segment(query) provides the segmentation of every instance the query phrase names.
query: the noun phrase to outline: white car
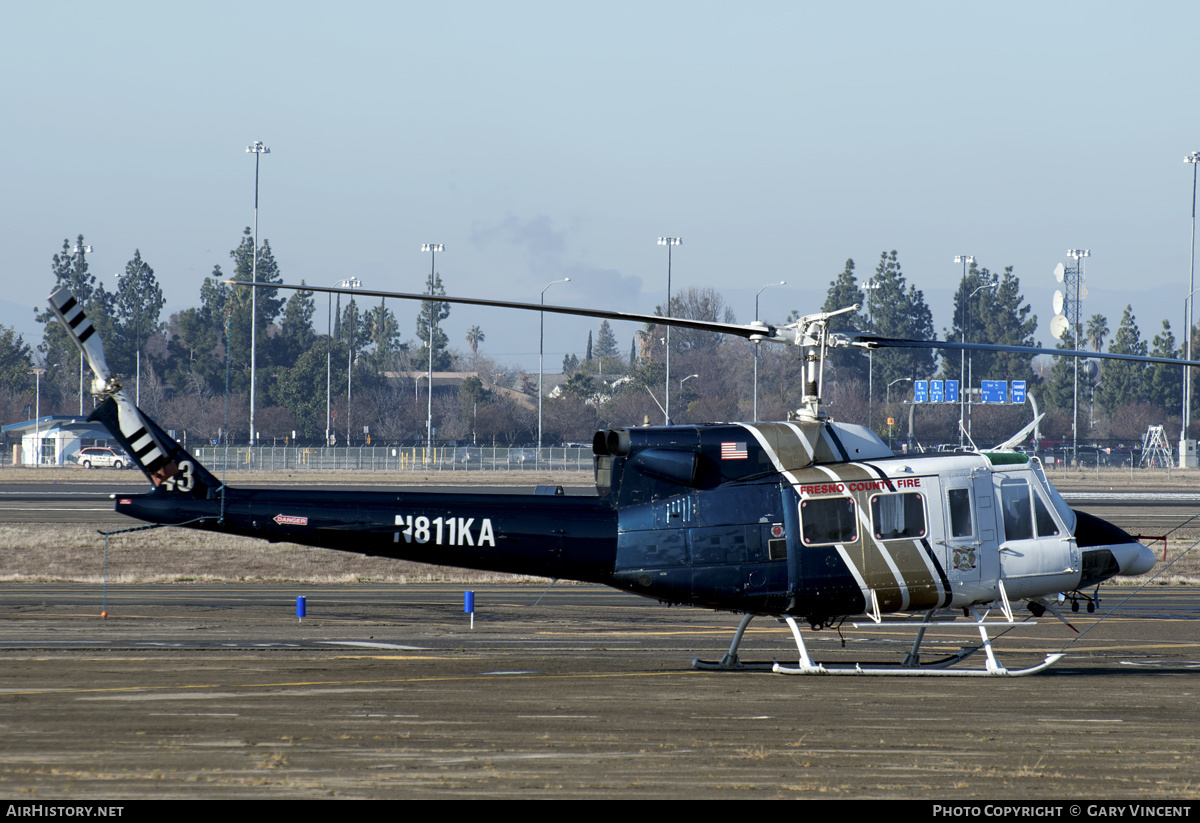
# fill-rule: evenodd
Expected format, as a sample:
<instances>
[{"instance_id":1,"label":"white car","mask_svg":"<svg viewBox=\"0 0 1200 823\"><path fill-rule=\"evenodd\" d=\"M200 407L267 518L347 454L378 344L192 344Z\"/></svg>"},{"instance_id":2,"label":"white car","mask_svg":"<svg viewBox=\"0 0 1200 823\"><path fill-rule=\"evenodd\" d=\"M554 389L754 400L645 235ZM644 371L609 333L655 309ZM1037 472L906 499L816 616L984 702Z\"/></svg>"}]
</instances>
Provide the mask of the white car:
<instances>
[{"instance_id":1,"label":"white car","mask_svg":"<svg viewBox=\"0 0 1200 823\"><path fill-rule=\"evenodd\" d=\"M80 450L76 461L84 468L103 467L110 467L118 469L122 469L129 465L129 458L123 453L108 447L88 447Z\"/></svg>"}]
</instances>

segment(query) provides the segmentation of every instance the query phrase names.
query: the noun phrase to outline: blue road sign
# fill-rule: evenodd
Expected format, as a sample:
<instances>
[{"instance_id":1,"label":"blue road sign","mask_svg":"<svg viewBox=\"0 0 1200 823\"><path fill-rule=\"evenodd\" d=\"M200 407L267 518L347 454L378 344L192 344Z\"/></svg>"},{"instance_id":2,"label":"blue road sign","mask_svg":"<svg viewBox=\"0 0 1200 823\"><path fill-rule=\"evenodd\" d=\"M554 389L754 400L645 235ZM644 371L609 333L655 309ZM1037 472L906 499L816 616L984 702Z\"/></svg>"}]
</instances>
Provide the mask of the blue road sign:
<instances>
[{"instance_id":1,"label":"blue road sign","mask_svg":"<svg viewBox=\"0 0 1200 823\"><path fill-rule=\"evenodd\" d=\"M1007 381L987 380L981 381L982 402L987 403L1007 403Z\"/></svg>"},{"instance_id":2,"label":"blue road sign","mask_svg":"<svg viewBox=\"0 0 1200 823\"><path fill-rule=\"evenodd\" d=\"M914 403L923 403L928 402L928 381L919 380L914 382Z\"/></svg>"},{"instance_id":3,"label":"blue road sign","mask_svg":"<svg viewBox=\"0 0 1200 823\"><path fill-rule=\"evenodd\" d=\"M1025 401L1026 385L1026 381L1012 381L1012 389L1011 402L1015 404L1023 404Z\"/></svg>"},{"instance_id":4,"label":"blue road sign","mask_svg":"<svg viewBox=\"0 0 1200 823\"><path fill-rule=\"evenodd\" d=\"M945 398L947 402L954 403L959 402L959 381L955 380L947 380L945 383Z\"/></svg>"},{"instance_id":5,"label":"blue road sign","mask_svg":"<svg viewBox=\"0 0 1200 823\"><path fill-rule=\"evenodd\" d=\"M932 402L944 402L944 381L940 380L932 380L930 383L930 397Z\"/></svg>"}]
</instances>

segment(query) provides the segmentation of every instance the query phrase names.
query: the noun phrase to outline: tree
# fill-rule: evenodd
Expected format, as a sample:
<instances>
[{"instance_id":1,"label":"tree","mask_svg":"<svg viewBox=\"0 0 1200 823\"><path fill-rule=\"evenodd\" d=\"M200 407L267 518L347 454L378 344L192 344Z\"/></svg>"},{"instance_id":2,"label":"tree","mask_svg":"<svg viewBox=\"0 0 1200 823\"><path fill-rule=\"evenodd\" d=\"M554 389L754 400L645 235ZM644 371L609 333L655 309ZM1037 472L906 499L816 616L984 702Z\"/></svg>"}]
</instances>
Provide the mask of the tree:
<instances>
[{"instance_id":1,"label":"tree","mask_svg":"<svg viewBox=\"0 0 1200 823\"><path fill-rule=\"evenodd\" d=\"M275 363L285 367L293 365L300 356L314 346L317 338L313 325L316 308L313 291L294 291L284 306L280 327L280 333L276 339L275 351L272 358ZM303 279L301 285L306 285Z\"/></svg>"},{"instance_id":2,"label":"tree","mask_svg":"<svg viewBox=\"0 0 1200 823\"><path fill-rule=\"evenodd\" d=\"M1014 275L1012 266L1006 267L1002 275L995 276L986 268L978 268L972 263L956 294L954 322L945 333L948 340L1001 345L1034 346L1037 320L1021 294L1019 279ZM965 359L969 365L968 374L962 374L963 356L949 356L943 357L942 374L948 379L957 379L964 388L967 377L977 386L982 379L1023 380L1030 386L1035 379L1031 356L1012 353L971 351ZM999 284L994 288L987 285L994 282Z\"/></svg>"},{"instance_id":3,"label":"tree","mask_svg":"<svg viewBox=\"0 0 1200 823\"><path fill-rule=\"evenodd\" d=\"M229 304L229 287L223 284L224 276L219 265L214 267L213 273L202 282L200 290L201 306L187 309L172 316L168 334L169 367L167 381L178 392L204 396L216 393L223 394L225 385L226 335L227 312Z\"/></svg>"},{"instance_id":4,"label":"tree","mask_svg":"<svg viewBox=\"0 0 1200 823\"><path fill-rule=\"evenodd\" d=\"M394 354L400 349L398 324L394 315L385 305L381 298L380 304L367 310L364 315L362 332L365 344L370 343L374 348L368 361L375 372L381 373L391 368L395 359Z\"/></svg>"},{"instance_id":5,"label":"tree","mask_svg":"<svg viewBox=\"0 0 1200 823\"><path fill-rule=\"evenodd\" d=\"M327 397L325 390L327 376L330 381L330 397L345 399L347 378L347 344L340 341L334 343L329 356L333 367L327 371L327 355L324 346L315 346L303 352L291 367L281 369L274 391L276 401L290 412L300 430L308 437L323 437L326 424L326 407ZM356 385L355 394L359 391Z\"/></svg>"},{"instance_id":6,"label":"tree","mask_svg":"<svg viewBox=\"0 0 1200 823\"><path fill-rule=\"evenodd\" d=\"M64 239L61 252L52 256L52 269L55 279L54 289L68 287L78 303L82 305L95 330L107 341L111 336L111 296L89 271L86 255L91 249L84 243L84 237L81 233L73 247L69 240ZM37 320L44 325L43 339L38 348L45 363L61 366L53 373L57 379L42 380L42 389L52 396L57 396L59 402L74 392L81 365L81 354L51 311L47 307L36 314ZM56 401L50 400L51 407Z\"/></svg>"},{"instance_id":7,"label":"tree","mask_svg":"<svg viewBox=\"0 0 1200 823\"><path fill-rule=\"evenodd\" d=\"M256 365L260 368L270 364L270 349L265 346L268 328L278 315L285 302L276 289L255 289L232 286L225 300L229 313L230 333L229 357L231 361L233 390L248 393L250 385L250 368L252 359L261 360ZM235 270L229 279L249 283L257 276L258 282L283 282L268 240L264 240L257 252L257 275L254 270L256 255L252 230L246 226L240 244L229 252ZM252 358L251 341L252 325L256 326L257 341ZM252 307L256 307L255 319L252 324Z\"/></svg>"},{"instance_id":8,"label":"tree","mask_svg":"<svg viewBox=\"0 0 1200 823\"><path fill-rule=\"evenodd\" d=\"M1073 412L1075 401L1076 369L1075 358L1066 356L1054 356L1049 377L1042 384L1039 400L1048 412L1068 414ZM1069 328L1055 346L1057 350L1077 350L1073 329ZM1079 380L1086 381L1084 369L1080 368Z\"/></svg>"},{"instance_id":9,"label":"tree","mask_svg":"<svg viewBox=\"0 0 1200 823\"><path fill-rule=\"evenodd\" d=\"M582 372L576 372L570 376L563 388L564 393L573 395L585 400L592 397L595 393L595 384L591 377Z\"/></svg>"},{"instance_id":10,"label":"tree","mask_svg":"<svg viewBox=\"0 0 1200 823\"><path fill-rule=\"evenodd\" d=\"M12 327L0 325L0 391L16 394L25 390L33 379L28 374L33 365L31 348Z\"/></svg>"},{"instance_id":11,"label":"tree","mask_svg":"<svg viewBox=\"0 0 1200 823\"><path fill-rule=\"evenodd\" d=\"M1096 313L1087 322L1085 330L1085 339L1093 351L1098 352L1103 350L1104 341L1110 331L1108 327L1106 318L1102 314Z\"/></svg>"},{"instance_id":12,"label":"tree","mask_svg":"<svg viewBox=\"0 0 1200 823\"><path fill-rule=\"evenodd\" d=\"M1166 364L1147 364L1144 374L1144 384L1147 401L1162 410L1164 414L1179 412L1182 399L1182 368ZM1175 340L1168 321L1164 320L1161 332L1153 338L1150 354L1155 357L1178 358L1179 352L1175 346Z\"/></svg>"},{"instance_id":13,"label":"tree","mask_svg":"<svg viewBox=\"0 0 1200 823\"><path fill-rule=\"evenodd\" d=\"M418 316L416 326L416 336L423 343L417 353L416 362L424 369L429 368L431 357L433 370L444 371L450 367L453 360L447 351L448 337L440 327L440 323L448 317L450 312L450 304L436 301L422 301L422 309ZM431 273L426 279L425 293L437 296L445 296L445 291L439 274ZM432 331L432 346L430 341Z\"/></svg>"},{"instance_id":14,"label":"tree","mask_svg":"<svg viewBox=\"0 0 1200 823\"><path fill-rule=\"evenodd\" d=\"M1102 408L1110 414L1126 404L1145 401L1145 389L1143 377L1144 364L1107 360L1102 365L1101 387L1096 397ZM1143 355L1147 354L1147 345L1141 338L1131 306L1126 306L1121 322L1109 346L1109 353Z\"/></svg>"},{"instance_id":15,"label":"tree","mask_svg":"<svg viewBox=\"0 0 1200 823\"><path fill-rule=\"evenodd\" d=\"M601 359L608 358L616 358L618 355L618 344L615 336L608 321L604 319L600 326L596 344L596 356Z\"/></svg>"},{"instance_id":16,"label":"tree","mask_svg":"<svg viewBox=\"0 0 1200 823\"><path fill-rule=\"evenodd\" d=\"M854 272L855 266L853 259L847 259L843 271L831 282L822 311L829 312L863 304L865 299L863 291L858 285ZM832 350L827 361L832 370L832 377L839 382L859 381L865 386L868 379L868 356L862 349L852 347ZM853 330L863 330L865 317L857 310L830 319L827 329L831 332L842 333Z\"/></svg>"},{"instance_id":17,"label":"tree","mask_svg":"<svg viewBox=\"0 0 1200 823\"><path fill-rule=\"evenodd\" d=\"M881 336L921 340L931 339L934 331L931 313L924 300L923 292L907 284L895 251L882 253L866 301L867 310L873 331ZM921 379L934 375L935 355L931 350L915 349L883 349L873 352L874 385L876 397L882 396L888 384L900 378Z\"/></svg>"},{"instance_id":18,"label":"tree","mask_svg":"<svg viewBox=\"0 0 1200 823\"><path fill-rule=\"evenodd\" d=\"M143 349L145 340L161 330L160 317L165 301L161 288L152 269L141 257L139 249L127 264L123 275L119 276L117 289L112 298L112 334L110 340L106 340L106 354L110 367L118 373L135 374L138 355Z\"/></svg>"},{"instance_id":19,"label":"tree","mask_svg":"<svg viewBox=\"0 0 1200 823\"><path fill-rule=\"evenodd\" d=\"M478 344L485 341L485 333L481 330L479 326L475 325L470 328L466 334L466 340L474 358L478 356Z\"/></svg>"},{"instance_id":20,"label":"tree","mask_svg":"<svg viewBox=\"0 0 1200 823\"><path fill-rule=\"evenodd\" d=\"M726 306L723 296L713 288L689 287L686 291L678 293L671 298L669 311L664 312L666 316L683 319L712 321L732 324L737 322L732 309ZM671 345L672 355L691 350L712 352L725 342L727 336L719 333L678 328L672 328L671 333ZM664 316L662 305L655 308L655 315ZM666 336L663 328L661 336Z\"/></svg>"}]
</instances>

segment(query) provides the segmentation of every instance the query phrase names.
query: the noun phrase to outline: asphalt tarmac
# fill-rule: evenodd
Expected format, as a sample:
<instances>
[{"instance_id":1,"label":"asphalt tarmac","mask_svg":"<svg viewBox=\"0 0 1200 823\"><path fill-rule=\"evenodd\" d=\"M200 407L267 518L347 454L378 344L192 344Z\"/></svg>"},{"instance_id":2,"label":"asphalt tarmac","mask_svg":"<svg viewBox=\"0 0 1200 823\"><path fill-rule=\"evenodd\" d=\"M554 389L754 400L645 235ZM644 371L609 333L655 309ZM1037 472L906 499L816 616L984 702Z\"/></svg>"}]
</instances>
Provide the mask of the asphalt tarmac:
<instances>
[{"instance_id":1,"label":"asphalt tarmac","mask_svg":"<svg viewBox=\"0 0 1200 823\"><path fill-rule=\"evenodd\" d=\"M39 800L161 798L680 798L1148 799L1180 801L1200 796L1200 727L1195 718L1200 672L1200 609L1193 590L1158 588L1121 601L1130 591L1108 590L1096 615L1064 613L1083 637L1048 615L998 641L1000 660L1013 669L1067 647L1068 657L1045 673L1023 678L935 678L791 677L767 673L695 671L692 657L719 658L738 623L734 615L667 607L599 587L559 585L545 594L535 586L478 587L474 628L463 610L462 588L442 586L135 586L101 587L6 584L0 602L0 792ZM909 644L911 632L894 629L848 629L805 634L818 661L896 661ZM796 660L787 628L763 618L750 624L742 659ZM973 631L932 631L926 654L972 640ZM307 596L307 618L294 614L297 595Z\"/></svg>"}]
</instances>

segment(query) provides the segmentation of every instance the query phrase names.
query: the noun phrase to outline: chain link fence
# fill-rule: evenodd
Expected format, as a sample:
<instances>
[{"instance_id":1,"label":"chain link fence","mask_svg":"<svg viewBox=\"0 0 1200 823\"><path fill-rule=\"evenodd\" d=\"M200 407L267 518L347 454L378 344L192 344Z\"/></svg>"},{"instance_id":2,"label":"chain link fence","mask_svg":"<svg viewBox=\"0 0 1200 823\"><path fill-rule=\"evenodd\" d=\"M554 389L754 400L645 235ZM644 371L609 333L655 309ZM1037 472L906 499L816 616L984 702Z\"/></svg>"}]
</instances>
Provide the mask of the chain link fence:
<instances>
[{"instance_id":1,"label":"chain link fence","mask_svg":"<svg viewBox=\"0 0 1200 823\"><path fill-rule=\"evenodd\" d=\"M341 470L374 471L593 471L593 454L591 448L577 447L538 448L468 447L372 446L350 447L261 446L255 447L229 445L227 452L224 446L206 446L191 450L197 460L212 470L222 467L227 453L229 470L295 470L334 471Z\"/></svg>"}]
</instances>

